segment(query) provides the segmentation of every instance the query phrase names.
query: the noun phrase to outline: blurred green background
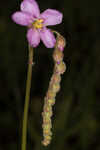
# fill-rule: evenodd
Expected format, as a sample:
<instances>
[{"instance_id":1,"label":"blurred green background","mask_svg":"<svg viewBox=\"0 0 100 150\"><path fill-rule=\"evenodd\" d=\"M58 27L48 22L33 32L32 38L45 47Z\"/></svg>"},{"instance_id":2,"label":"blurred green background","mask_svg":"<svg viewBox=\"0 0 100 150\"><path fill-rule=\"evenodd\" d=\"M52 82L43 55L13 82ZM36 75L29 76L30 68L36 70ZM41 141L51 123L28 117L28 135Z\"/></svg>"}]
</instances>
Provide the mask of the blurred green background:
<instances>
[{"instance_id":1,"label":"blurred green background","mask_svg":"<svg viewBox=\"0 0 100 150\"><path fill-rule=\"evenodd\" d=\"M67 69L63 76L62 75L61 89L56 98L56 103L53 108L54 113L52 118L53 124L53 135L51 144L47 147L43 147L41 144L42 136L42 118L41 114L43 106L43 100L48 87L49 81L52 74L53 68L53 61L52 57L53 49L46 49L42 42L36 50L35 48L35 53L34 60L35 64L33 68L31 95L29 116L28 127L28 141L27 149L30 150L89 150L100 150L100 79L99 81L100 75L100 0L61 0L37 0L40 6L41 11L42 11L48 8L57 9L62 12L63 12L64 16L62 24L56 26L51 28L58 31L65 37L67 41L67 45L64 51L64 60L66 64ZM25 87L27 71L28 57L28 44L26 38L26 33L27 29L16 24L11 20L11 16L13 12L19 10L21 0L11 0L7 1L1 1L0 6L0 150L20 150L21 139L21 135L22 119L24 103Z\"/></svg>"}]
</instances>

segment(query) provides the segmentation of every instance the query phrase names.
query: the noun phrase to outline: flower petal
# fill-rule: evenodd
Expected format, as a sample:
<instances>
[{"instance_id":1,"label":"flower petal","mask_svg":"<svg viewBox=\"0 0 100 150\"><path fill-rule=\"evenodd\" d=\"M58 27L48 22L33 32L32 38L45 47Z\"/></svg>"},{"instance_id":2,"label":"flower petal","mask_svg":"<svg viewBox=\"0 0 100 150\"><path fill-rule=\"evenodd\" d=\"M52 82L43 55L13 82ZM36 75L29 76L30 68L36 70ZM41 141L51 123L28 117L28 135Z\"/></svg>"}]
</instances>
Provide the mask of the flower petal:
<instances>
[{"instance_id":1,"label":"flower petal","mask_svg":"<svg viewBox=\"0 0 100 150\"><path fill-rule=\"evenodd\" d=\"M27 1L32 2L36 0L25 0L23 1Z\"/></svg>"},{"instance_id":2,"label":"flower petal","mask_svg":"<svg viewBox=\"0 0 100 150\"><path fill-rule=\"evenodd\" d=\"M38 30L34 29L33 30L32 28L28 30L27 35L27 39L29 43L32 47L37 47L40 42L40 36Z\"/></svg>"},{"instance_id":3,"label":"flower petal","mask_svg":"<svg viewBox=\"0 0 100 150\"><path fill-rule=\"evenodd\" d=\"M32 21L32 16L26 13L21 12L19 11L20 12L16 12L12 15L12 19L15 23L25 26L30 25L30 24Z\"/></svg>"},{"instance_id":4,"label":"flower petal","mask_svg":"<svg viewBox=\"0 0 100 150\"><path fill-rule=\"evenodd\" d=\"M56 10L50 9L48 9L44 11L41 15L41 16L44 20L44 24L49 25L53 25L60 24L62 22L63 14Z\"/></svg>"},{"instance_id":5,"label":"flower petal","mask_svg":"<svg viewBox=\"0 0 100 150\"><path fill-rule=\"evenodd\" d=\"M40 33L40 37L44 44L47 48L53 48L55 44L56 40L53 34L49 29L45 28L41 30Z\"/></svg>"},{"instance_id":6,"label":"flower petal","mask_svg":"<svg viewBox=\"0 0 100 150\"><path fill-rule=\"evenodd\" d=\"M21 11L28 13L34 16L35 17L39 17L40 13L39 7L36 1L35 0L31 1L33 0L25 0L21 3L21 7L20 5L21 9Z\"/></svg>"}]
</instances>

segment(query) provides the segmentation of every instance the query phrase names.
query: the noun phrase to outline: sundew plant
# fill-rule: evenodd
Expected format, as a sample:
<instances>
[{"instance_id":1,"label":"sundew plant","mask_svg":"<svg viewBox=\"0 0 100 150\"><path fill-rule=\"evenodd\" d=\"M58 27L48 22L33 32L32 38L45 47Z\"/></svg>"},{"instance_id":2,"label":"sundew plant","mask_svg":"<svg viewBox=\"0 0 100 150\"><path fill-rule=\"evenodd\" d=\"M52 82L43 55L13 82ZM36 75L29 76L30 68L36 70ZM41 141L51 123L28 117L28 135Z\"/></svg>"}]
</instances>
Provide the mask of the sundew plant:
<instances>
[{"instance_id":1,"label":"sundew plant","mask_svg":"<svg viewBox=\"0 0 100 150\"><path fill-rule=\"evenodd\" d=\"M33 58L34 48L35 48L39 45L40 41L41 40L47 48L54 48L53 57L54 63L54 67L53 74L50 81L48 90L44 99L44 103L42 115L43 119L43 125L42 123L43 133L43 139L42 143L45 147L46 146L50 143L52 135L51 128L52 128L51 117L53 113L52 111L52 107L55 103L55 98L57 93L60 89L61 75L65 72L66 68L66 66L63 60L64 54L63 56L63 51L66 43L64 37L59 33L48 28L48 26L51 26L59 24L62 22L63 14L60 12L56 10L52 9L48 9L41 13L40 12L39 7L36 1L34 0L23 0L21 3L20 7L20 11L15 12L12 16L12 20L17 24L21 25L22 26L26 26L28 30L26 35L28 42L29 52L28 69L27 76L26 89L25 102L23 118L22 137L22 145L21 150L26 150L27 132L27 127L28 113L30 94L31 82L32 74Z\"/></svg>"}]
</instances>

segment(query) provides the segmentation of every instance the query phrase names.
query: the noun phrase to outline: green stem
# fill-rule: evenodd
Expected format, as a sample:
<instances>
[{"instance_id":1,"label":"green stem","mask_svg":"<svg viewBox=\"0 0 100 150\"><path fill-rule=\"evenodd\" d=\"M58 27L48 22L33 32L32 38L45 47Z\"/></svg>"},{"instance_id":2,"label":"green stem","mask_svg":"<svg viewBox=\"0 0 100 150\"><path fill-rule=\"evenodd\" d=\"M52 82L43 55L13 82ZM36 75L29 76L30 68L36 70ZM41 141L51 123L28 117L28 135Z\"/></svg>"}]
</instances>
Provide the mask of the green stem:
<instances>
[{"instance_id":1,"label":"green stem","mask_svg":"<svg viewBox=\"0 0 100 150\"><path fill-rule=\"evenodd\" d=\"M29 104L30 94L31 82L32 74L32 70L33 56L33 48L29 46L29 55L28 70L27 75L26 90L25 100L24 109L23 123L22 132L22 150L26 150L26 146L27 136L27 127L28 113Z\"/></svg>"}]
</instances>

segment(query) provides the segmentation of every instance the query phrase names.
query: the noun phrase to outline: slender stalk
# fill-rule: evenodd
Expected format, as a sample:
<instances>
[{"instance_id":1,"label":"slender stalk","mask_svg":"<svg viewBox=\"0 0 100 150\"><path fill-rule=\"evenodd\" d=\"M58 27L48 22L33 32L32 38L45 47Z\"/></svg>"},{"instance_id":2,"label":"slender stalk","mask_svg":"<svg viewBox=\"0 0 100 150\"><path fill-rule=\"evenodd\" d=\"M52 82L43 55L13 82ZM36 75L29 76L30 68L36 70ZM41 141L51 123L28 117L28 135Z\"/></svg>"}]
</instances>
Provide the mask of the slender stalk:
<instances>
[{"instance_id":1,"label":"slender stalk","mask_svg":"<svg viewBox=\"0 0 100 150\"><path fill-rule=\"evenodd\" d=\"M22 145L21 150L26 150L26 146L27 136L27 128L28 114L29 105L30 93L31 84L32 72L33 57L33 48L29 46L29 55L28 70L27 74L26 89L25 101L24 108L23 122L22 131Z\"/></svg>"}]
</instances>

